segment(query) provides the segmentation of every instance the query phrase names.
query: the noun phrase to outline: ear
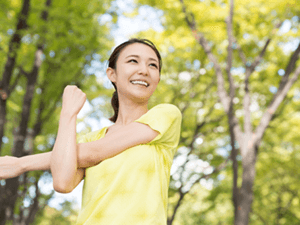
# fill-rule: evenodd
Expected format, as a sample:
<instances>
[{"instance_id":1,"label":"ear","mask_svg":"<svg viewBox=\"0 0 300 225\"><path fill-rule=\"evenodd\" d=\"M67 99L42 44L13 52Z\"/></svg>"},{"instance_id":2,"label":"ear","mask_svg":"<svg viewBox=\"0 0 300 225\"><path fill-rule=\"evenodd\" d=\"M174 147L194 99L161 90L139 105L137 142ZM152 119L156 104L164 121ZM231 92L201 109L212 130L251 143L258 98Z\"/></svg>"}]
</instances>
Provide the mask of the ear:
<instances>
[{"instance_id":1,"label":"ear","mask_svg":"<svg viewBox=\"0 0 300 225\"><path fill-rule=\"evenodd\" d=\"M116 78L117 80L115 69L114 69L110 67L108 67L106 71L107 76L108 78L111 82L115 82L116 84Z\"/></svg>"}]
</instances>

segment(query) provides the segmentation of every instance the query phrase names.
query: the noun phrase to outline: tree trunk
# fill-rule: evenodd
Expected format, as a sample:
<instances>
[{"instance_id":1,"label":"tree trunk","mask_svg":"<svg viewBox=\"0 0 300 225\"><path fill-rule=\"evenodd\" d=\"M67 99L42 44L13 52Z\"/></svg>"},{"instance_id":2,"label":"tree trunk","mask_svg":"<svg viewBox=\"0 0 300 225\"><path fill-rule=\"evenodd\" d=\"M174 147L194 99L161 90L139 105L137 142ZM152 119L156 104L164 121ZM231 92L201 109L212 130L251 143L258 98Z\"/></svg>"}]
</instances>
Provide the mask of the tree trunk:
<instances>
[{"instance_id":1,"label":"tree trunk","mask_svg":"<svg viewBox=\"0 0 300 225\"><path fill-rule=\"evenodd\" d=\"M29 13L30 7L30 0L24 0L23 3L21 11L18 18L18 22L16 28L16 30L9 43L9 50L7 55L7 59L2 77L2 79L0 82L0 154L1 156L2 140L2 139L4 135L4 128L6 121L6 100L9 96L9 87L12 75L13 69L14 69L17 55L17 52L20 46L22 36L21 32L25 29L27 28L27 21Z\"/></svg>"},{"instance_id":2,"label":"tree trunk","mask_svg":"<svg viewBox=\"0 0 300 225\"><path fill-rule=\"evenodd\" d=\"M249 216L251 211L251 207L253 199L253 186L255 178L255 174L256 152L254 147L247 149L247 154L243 157L242 164L243 168L242 181L242 185L240 189L240 193L239 198L237 209L237 214L235 220L235 225L247 225L249 220Z\"/></svg>"},{"instance_id":3,"label":"tree trunk","mask_svg":"<svg viewBox=\"0 0 300 225\"><path fill-rule=\"evenodd\" d=\"M232 32L233 0L230 1L230 12L227 24L229 48L228 47L227 70L229 85L229 96L225 86L225 81L223 77L222 69L219 63L203 33L198 31L196 22L193 13L188 12L183 0L180 0L182 6L182 10L185 15L185 19L193 34L198 43L202 46L210 61L214 63L215 71L217 80L218 94L225 111L227 113L231 134L231 144L234 145L235 139L238 143L242 157L243 176L242 174L242 185L239 191L236 183L237 177L237 169L234 165L234 175L233 202L237 202L235 209L235 225L247 225L249 220L253 198L253 188L255 176L255 166L258 149L265 131L273 117L276 110L286 96L288 92L300 75L300 65L295 71L295 66L300 54L300 43L291 56L285 70L285 74L282 78L279 85L278 90L261 119L259 124L253 133L251 122L250 101L249 80L250 76L263 58L272 38L268 38L263 48L260 53L251 64L249 67L247 64L247 58L238 45L239 54L246 70L245 84L244 109L244 133L240 128L238 120L232 112L231 106L234 95L234 89L233 80L231 76L230 71L232 60L232 49L230 44L234 39ZM282 23L280 23L274 27L278 29ZM294 71L294 75L290 78L290 74Z\"/></svg>"},{"instance_id":4,"label":"tree trunk","mask_svg":"<svg viewBox=\"0 0 300 225\"><path fill-rule=\"evenodd\" d=\"M39 207L39 200L40 194L38 186L38 180L36 180L35 185L36 190L35 191L35 196L33 200L33 204L31 205L29 213L26 219L26 220L21 221L24 225L28 225L34 221L34 218L36 214L40 208Z\"/></svg>"},{"instance_id":5,"label":"tree trunk","mask_svg":"<svg viewBox=\"0 0 300 225\"><path fill-rule=\"evenodd\" d=\"M21 11L18 17L18 22L16 28L16 30L9 43L9 50L7 55L7 59L0 84L0 154L1 156L2 143L2 139L4 135L4 129L6 121L6 101L10 94L10 83L12 75L13 69L14 69L18 50L20 46L22 36L21 32L27 28L27 21L30 9L30 0L24 0ZM0 225L4 225L6 220L6 213L5 207L8 202L4 198L6 197L5 192L6 194L6 188L0 184Z\"/></svg>"},{"instance_id":6,"label":"tree trunk","mask_svg":"<svg viewBox=\"0 0 300 225\"><path fill-rule=\"evenodd\" d=\"M23 106L20 124L14 136L14 145L12 150L12 154L17 157L23 156L27 154L24 150L24 146L25 140L27 136L28 124L30 117L30 112L33 96L34 98L35 87L37 80L38 75L42 62L42 58L44 43L38 44L37 50L35 54L35 59L33 67L31 72L27 75L28 81L25 96L24 94ZM1 217L1 221L0 225L5 224L6 219L12 220L16 201L18 196L18 191L19 185L18 177L10 179L7 179L4 190L4 200L3 198L5 204L0 204L7 208L1 208L0 213ZM43 10L41 14L41 19L47 22L48 16L48 9L52 2L52 0L47 0L45 4L47 10ZM24 5L26 1L29 9L29 0L25 0Z\"/></svg>"},{"instance_id":7,"label":"tree trunk","mask_svg":"<svg viewBox=\"0 0 300 225\"><path fill-rule=\"evenodd\" d=\"M27 135L27 131L31 105L34 94L35 86L37 78L38 72L37 65L41 65L38 62L42 51L38 48L36 55L36 64L33 69L29 76L25 96L24 94L23 107L19 128L16 130L16 134L14 136L14 145L12 151L13 156L20 157L25 156L24 147L24 143ZM12 219L15 205L18 195L17 191L19 186L18 177L10 179L6 180L5 190L6 206L6 213L7 219Z\"/></svg>"},{"instance_id":8,"label":"tree trunk","mask_svg":"<svg viewBox=\"0 0 300 225\"><path fill-rule=\"evenodd\" d=\"M232 149L231 150L231 156L233 175L233 182L232 195L232 199L234 207L234 218L238 217L237 216L237 212L239 199L239 190L237 180L238 182L238 163L236 158L237 156L237 151L235 147L235 139L233 129L234 128L230 127L231 145Z\"/></svg>"}]
</instances>

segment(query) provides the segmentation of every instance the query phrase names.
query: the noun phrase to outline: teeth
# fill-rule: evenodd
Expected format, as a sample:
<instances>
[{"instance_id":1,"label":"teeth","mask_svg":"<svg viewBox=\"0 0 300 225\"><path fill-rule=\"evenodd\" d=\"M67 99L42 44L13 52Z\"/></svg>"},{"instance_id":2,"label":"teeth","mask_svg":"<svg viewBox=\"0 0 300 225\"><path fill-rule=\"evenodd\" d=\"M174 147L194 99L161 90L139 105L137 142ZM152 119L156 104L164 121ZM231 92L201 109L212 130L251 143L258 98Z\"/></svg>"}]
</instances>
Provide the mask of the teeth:
<instances>
[{"instance_id":1,"label":"teeth","mask_svg":"<svg viewBox=\"0 0 300 225\"><path fill-rule=\"evenodd\" d=\"M147 87L148 85L146 82L142 81L131 81L131 83L136 84L138 84L143 85Z\"/></svg>"}]
</instances>

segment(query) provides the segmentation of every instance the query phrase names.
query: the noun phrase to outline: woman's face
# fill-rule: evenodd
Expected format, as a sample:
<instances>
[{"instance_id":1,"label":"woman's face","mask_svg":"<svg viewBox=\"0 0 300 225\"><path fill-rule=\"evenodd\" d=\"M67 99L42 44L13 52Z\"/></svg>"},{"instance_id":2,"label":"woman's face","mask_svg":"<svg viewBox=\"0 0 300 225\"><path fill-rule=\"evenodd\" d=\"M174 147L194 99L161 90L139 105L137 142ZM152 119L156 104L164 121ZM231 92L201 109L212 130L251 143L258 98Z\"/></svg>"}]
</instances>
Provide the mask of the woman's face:
<instances>
[{"instance_id":1,"label":"woman's face","mask_svg":"<svg viewBox=\"0 0 300 225\"><path fill-rule=\"evenodd\" d=\"M159 68L159 62L158 58L153 50L148 46L144 44L140 43L135 43L127 46L121 51L116 64L116 69L108 68L107 70L107 74L110 80L116 84L118 92L119 99L128 98L138 103L147 102L148 100L155 90L160 79Z\"/></svg>"}]
</instances>

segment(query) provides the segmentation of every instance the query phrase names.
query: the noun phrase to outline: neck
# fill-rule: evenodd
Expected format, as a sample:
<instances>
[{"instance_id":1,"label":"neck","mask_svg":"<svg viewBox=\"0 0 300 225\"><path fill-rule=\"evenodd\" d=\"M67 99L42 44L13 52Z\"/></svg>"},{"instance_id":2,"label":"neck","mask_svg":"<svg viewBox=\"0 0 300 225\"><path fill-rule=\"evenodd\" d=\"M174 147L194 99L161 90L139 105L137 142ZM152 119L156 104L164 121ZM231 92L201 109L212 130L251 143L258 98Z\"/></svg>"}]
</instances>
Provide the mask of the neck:
<instances>
[{"instance_id":1,"label":"neck","mask_svg":"<svg viewBox=\"0 0 300 225\"><path fill-rule=\"evenodd\" d=\"M143 102L139 103L135 102L130 99L126 98L122 98L120 95L121 98L119 98L119 110L117 119L115 123L117 125L126 125L134 121L139 118L143 115L148 111L148 101Z\"/></svg>"}]
</instances>

